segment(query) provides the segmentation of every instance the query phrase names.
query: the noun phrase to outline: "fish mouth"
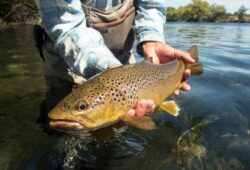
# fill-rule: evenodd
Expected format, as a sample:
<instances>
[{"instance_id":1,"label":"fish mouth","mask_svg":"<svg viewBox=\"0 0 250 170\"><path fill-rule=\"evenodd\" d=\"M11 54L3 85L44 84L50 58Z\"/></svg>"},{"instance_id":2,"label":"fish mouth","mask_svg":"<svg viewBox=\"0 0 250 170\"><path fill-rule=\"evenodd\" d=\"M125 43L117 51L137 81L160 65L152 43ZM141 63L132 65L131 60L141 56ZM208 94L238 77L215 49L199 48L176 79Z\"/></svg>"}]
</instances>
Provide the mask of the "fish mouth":
<instances>
[{"instance_id":1,"label":"fish mouth","mask_svg":"<svg viewBox=\"0 0 250 170\"><path fill-rule=\"evenodd\" d=\"M49 126L57 130L65 132L70 131L76 131L85 129L86 127L83 125L78 121L66 119L50 119L49 124Z\"/></svg>"}]
</instances>

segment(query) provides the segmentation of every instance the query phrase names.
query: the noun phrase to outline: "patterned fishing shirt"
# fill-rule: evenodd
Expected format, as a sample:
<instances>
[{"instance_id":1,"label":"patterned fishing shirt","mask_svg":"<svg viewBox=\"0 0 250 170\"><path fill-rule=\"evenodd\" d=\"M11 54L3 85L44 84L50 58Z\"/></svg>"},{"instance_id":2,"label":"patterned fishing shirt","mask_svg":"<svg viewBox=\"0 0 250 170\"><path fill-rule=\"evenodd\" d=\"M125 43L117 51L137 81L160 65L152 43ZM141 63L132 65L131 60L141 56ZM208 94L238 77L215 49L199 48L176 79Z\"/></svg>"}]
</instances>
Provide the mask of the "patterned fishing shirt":
<instances>
[{"instance_id":1,"label":"patterned fishing shirt","mask_svg":"<svg viewBox=\"0 0 250 170\"><path fill-rule=\"evenodd\" d=\"M59 54L73 71L84 77L88 76L91 70L96 70L99 72L104 70L110 66L115 65L119 65L121 64L107 47L100 32L90 27L86 27L86 20L85 15L81 6L81 0L37 0L38 11L42 20L42 24L51 39L54 43L54 50L58 52ZM153 41L164 42L163 26L165 22L166 11L163 0L136 0L135 3L137 11L133 27L137 40L138 44L144 41ZM104 11L108 10L114 6L119 4L121 0L83 0L84 3L90 6L95 7Z\"/></svg>"}]
</instances>

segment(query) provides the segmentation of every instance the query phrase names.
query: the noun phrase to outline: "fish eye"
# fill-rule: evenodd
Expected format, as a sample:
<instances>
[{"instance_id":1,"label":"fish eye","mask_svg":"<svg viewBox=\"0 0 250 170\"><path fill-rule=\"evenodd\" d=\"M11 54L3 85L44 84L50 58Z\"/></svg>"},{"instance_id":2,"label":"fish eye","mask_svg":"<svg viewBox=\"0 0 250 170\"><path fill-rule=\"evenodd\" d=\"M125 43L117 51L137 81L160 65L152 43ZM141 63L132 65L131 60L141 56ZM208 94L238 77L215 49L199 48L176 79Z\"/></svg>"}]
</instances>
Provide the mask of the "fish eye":
<instances>
[{"instance_id":1,"label":"fish eye","mask_svg":"<svg viewBox=\"0 0 250 170\"><path fill-rule=\"evenodd\" d=\"M80 102L77 108L80 112L81 111L86 110L88 106L86 105L88 104L84 103Z\"/></svg>"}]
</instances>

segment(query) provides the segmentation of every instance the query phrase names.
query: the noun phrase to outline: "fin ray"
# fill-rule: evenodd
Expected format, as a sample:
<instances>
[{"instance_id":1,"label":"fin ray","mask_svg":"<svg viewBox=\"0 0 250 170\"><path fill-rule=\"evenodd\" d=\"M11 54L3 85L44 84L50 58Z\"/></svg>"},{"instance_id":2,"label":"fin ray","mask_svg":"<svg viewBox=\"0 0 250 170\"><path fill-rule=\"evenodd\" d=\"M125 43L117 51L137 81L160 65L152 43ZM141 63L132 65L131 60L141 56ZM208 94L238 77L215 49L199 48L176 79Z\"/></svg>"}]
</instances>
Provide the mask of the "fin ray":
<instances>
[{"instance_id":1,"label":"fin ray","mask_svg":"<svg viewBox=\"0 0 250 170\"><path fill-rule=\"evenodd\" d=\"M170 115L175 116L175 117L179 115L180 108L179 107L176 103L175 101L167 101L163 102L161 105L160 103L160 108L163 110L167 111Z\"/></svg>"}]
</instances>

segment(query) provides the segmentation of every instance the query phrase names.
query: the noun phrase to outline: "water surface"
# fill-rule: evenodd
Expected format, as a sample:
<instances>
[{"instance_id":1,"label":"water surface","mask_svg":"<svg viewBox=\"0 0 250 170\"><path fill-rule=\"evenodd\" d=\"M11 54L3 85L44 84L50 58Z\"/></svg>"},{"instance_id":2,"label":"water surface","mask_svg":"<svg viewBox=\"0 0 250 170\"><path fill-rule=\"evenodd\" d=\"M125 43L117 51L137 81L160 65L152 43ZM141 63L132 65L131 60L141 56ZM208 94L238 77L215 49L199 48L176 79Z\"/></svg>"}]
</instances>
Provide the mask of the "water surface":
<instances>
[{"instance_id":1,"label":"water surface","mask_svg":"<svg viewBox=\"0 0 250 170\"><path fill-rule=\"evenodd\" d=\"M215 169L231 170L238 169L250 169L250 127L249 123L250 99L250 24L168 23L165 27L167 43L182 50L186 50L193 44L198 45L200 52L200 61L204 64L205 73L199 77L193 77L188 80L193 90L189 93L181 93L179 97L173 97L181 107L181 116L174 118L165 113L158 115L155 119L159 126L157 130L147 132L130 127L126 127L116 130L113 136L96 137L86 132L79 134L64 135L45 132L42 125L37 122L41 103L45 98L46 88L42 73L42 65L31 34L32 26L17 26L0 30L0 129L0 169L137 169ZM110 129L106 129L104 134L109 134Z\"/></svg>"}]
</instances>

